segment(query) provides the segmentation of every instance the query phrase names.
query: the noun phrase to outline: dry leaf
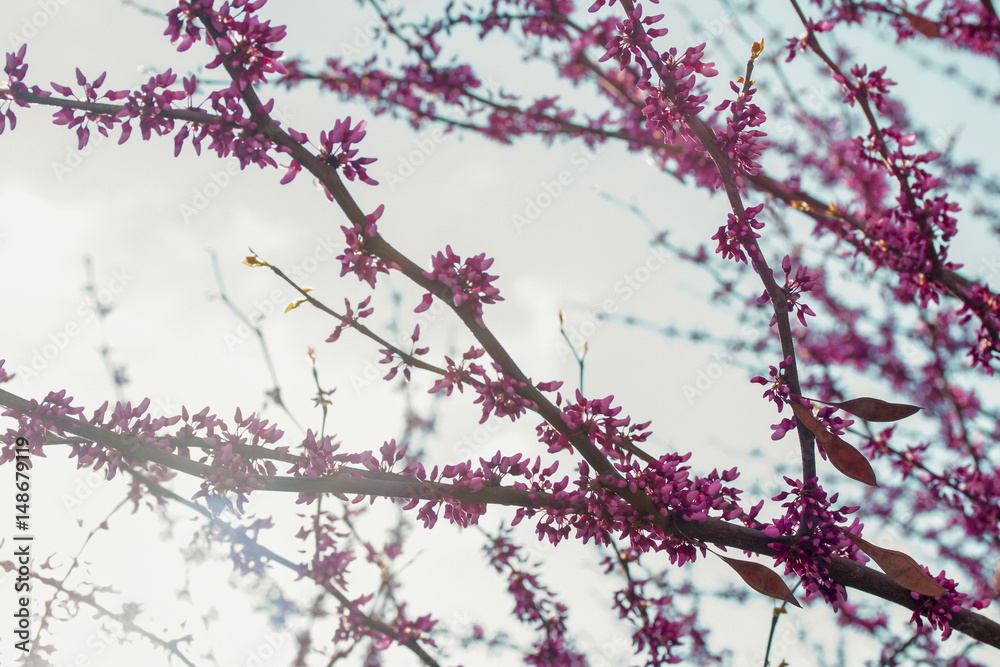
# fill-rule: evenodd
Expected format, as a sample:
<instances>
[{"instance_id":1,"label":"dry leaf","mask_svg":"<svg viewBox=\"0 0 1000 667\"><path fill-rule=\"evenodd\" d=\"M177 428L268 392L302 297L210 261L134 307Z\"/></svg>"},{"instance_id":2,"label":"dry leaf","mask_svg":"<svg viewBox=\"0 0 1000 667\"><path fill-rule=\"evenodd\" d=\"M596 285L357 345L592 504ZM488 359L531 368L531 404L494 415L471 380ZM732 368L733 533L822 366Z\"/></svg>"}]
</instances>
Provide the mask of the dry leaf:
<instances>
[{"instance_id":1,"label":"dry leaf","mask_svg":"<svg viewBox=\"0 0 1000 667\"><path fill-rule=\"evenodd\" d=\"M904 10L903 13L909 21L912 28L926 37L931 38L935 38L940 37L940 29L937 23L914 13Z\"/></svg>"},{"instance_id":2,"label":"dry leaf","mask_svg":"<svg viewBox=\"0 0 1000 667\"><path fill-rule=\"evenodd\" d=\"M809 410L795 403L790 403L796 416L816 437L817 443L823 449L832 465L843 474L857 481L873 486L878 486L875 474L870 464L861 452L839 437L824 428Z\"/></svg>"},{"instance_id":3,"label":"dry leaf","mask_svg":"<svg viewBox=\"0 0 1000 667\"><path fill-rule=\"evenodd\" d=\"M863 420L873 422L888 422L902 419L918 412L921 408L914 405L890 403L876 398L864 397L837 403L827 403L832 406L853 414Z\"/></svg>"},{"instance_id":4,"label":"dry leaf","mask_svg":"<svg viewBox=\"0 0 1000 667\"><path fill-rule=\"evenodd\" d=\"M255 255L251 255L246 257L243 261L242 264L253 267L262 266L269 266L267 263L261 260Z\"/></svg>"},{"instance_id":5,"label":"dry leaf","mask_svg":"<svg viewBox=\"0 0 1000 667\"><path fill-rule=\"evenodd\" d=\"M904 553L879 547L868 542L862 538L845 531L845 534L860 550L873 559L891 580L913 592L932 597L937 597L944 594L948 591L935 582L913 558Z\"/></svg>"},{"instance_id":6,"label":"dry leaf","mask_svg":"<svg viewBox=\"0 0 1000 667\"><path fill-rule=\"evenodd\" d=\"M756 562L746 561L720 556L726 563L730 565L751 588L763 594L773 598L785 601L797 607L801 606L797 601L791 591L779 575L769 568Z\"/></svg>"}]
</instances>

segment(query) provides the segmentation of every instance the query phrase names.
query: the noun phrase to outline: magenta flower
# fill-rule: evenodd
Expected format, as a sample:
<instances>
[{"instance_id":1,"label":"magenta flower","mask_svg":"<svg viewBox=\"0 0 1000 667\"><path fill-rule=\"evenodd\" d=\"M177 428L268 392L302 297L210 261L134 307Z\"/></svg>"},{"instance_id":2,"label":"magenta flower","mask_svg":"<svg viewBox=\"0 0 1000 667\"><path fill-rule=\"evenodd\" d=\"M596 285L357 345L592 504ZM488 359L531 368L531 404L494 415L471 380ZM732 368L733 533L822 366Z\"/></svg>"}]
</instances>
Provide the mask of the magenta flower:
<instances>
[{"instance_id":1,"label":"magenta flower","mask_svg":"<svg viewBox=\"0 0 1000 667\"><path fill-rule=\"evenodd\" d=\"M1000 339L996 333L1000 328L1000 297L990 291L989 285L971 285L966 292L963 306L957 314L961 316L959 323L964 324L970 320L974 314L979 318L981 325L977 333L977 339L968 354L972 359L972 367L981 366L989 374L993 373L991 362L1000 357Z\"/></svg>"},{"instance_id":2,"label":"magenta flower","mask_svg":"<svg viewBox=\"0 0 1000 667\"><path fill-rule=\"evenodd\" d=\"M160 114L159 110L172 108L173 103L188 96L187 92L168 89L177 81L177 76L170 68L167 71L152 77L139 90L129 93L124 110L118 116L128 119L123 122L120 144L125 142L131 134L131 118L138 118L143 140L149 140L153 132L160 136L170 133L174 127L174 120Z\"/></svg>"},{"instance_id":3,"label":"magenta flower","mask_svg":"<svg viewBox=\"0 0 1000 667\"><path fill-rule=\"evenodd\" d=\"M784 371L792 362L792 357L788 356L780 362L778 367L773 366L769 366L769 372L770 380L760 376L752 377L751 382L763 385L767 387L762 396L776 403L780 413L783 408L784 402L789 401L789 389L785 381L784 375Z\"/></svg>"},{"instance_id":4,"label":"magenta flower","mask_svg":"<svg viewBox=\"0 0 1000 667\"><path fill-rule=\"evenodd\" d=\"M29 450L32 456L46 457L43 447L48 431L65 438L60 422L63 417L75 417L84 411L84 407L72 406L73 397L66 397L66 389L59 392L49 392L41 402L32 399L24 409L9 409L1 413L0 416L18 419L18 430L16 434L28 439ZM0 455L0 465L16 458L12 444L15 438L5 438Z\"/></svg>"},{"instance_id":5,"label":"magenta flower","mask_svg":"<svg viewBox=\"0 0 1000 667\"><path fill-rule=\"evenodd\" d=\"M721 253L724 259L732 258L734 261L747 263L747 257L743 250L746 249L752 253L756 252L749 241L761 237L755 230L764 228L764 223L757 221L755 216L760 213L764 205L760 204L747 209L738 219L733 213L728 214L728 224L720 227L712 239L718 241L717 253Z\"/></svg>"},{"instance_id":6,"label":"magenta flower","mask_svg":"<svg viewBox=\"0 0 1000 667\"><path fill-rule=\"evenodd\" d=\"M936 583L945 588L947 592L941 596L935 597L925 596L915 592L910 593L912 598L921 604L914 610L909 622L916 623L918 629L923 628L923 621L927 620L931 627L941 630L941 640L948 639L952 632L950 622L954 613L963 609L982 609L988 607L991 601L987 599L973 601L969 596L958 591L956 582L946 577L943 569L938 576L930 575ZM924 567L924 571L929 575L929 571Z\"/></svg>"},{"instance_id":7,"label":"magenta flower","mask_svg":"<svg viewBox=\"0 0 1000 667\"><path fill-rule=\"evenodd\" d=\"M352 129L350 116L343 120L337 120L333 129L329 133L325 131L321 132L320 139L321 151L319 155L328 165L340 169L346 178L353 181L357 178L370 185L378 185L377 181L369 177L365 168L369 164L376 162L375 158L357 158L358 150L352 147L366 136L365 127L368 121L360 121Z\"/></svg>"},{"instance_id":8,"label":"magenta flower","mask_svg":"<svg viewBox=\"0 0 1000 667\"><path fill-rule=\"evenodd\" d=\"M396 356L401 356L400 361L390 369L383 379L387 381L395 377L401 367L403 370L403 376L407 382L411 379L410 363L406 358L387 348L378 350L385 356L379 363L386 364L392 363ZM412 357L423 355L429 351L429 347L416 347L416 344L419 339L420 328L418 323L410 336L411 346L409 356Z\"/></svg>"},{"instance_id":9,"label":"magenta flower","mask_svg":"<svg viewBox=\"0 0 1000 667\"><path fill-rule=\"evenodd\" d=\"M575 402L567 404L562 410L561 416L567 428L572 432L583 432L593 444L599 447L604 454L622 462L630 462L632 455L628 450L629 445L643 442L652 434L648 429L651 422L633 423L628 416L619 416L622 410L622 406L613 406L614 396L608 396L602 399L587 399L576 389ZM569 438L547 424L542 424L536 428L540 442L547 445L549 453L572 448ZM562 396L557 396L557 405L561 404Z\"/></svg>"},{"instance_id":10,"label":"magenta flower","mask_svg":"<svg viewBox=\"0 0 1000 667\"><path fill-rule=\"evenodd\" d=\"M816 316L809 306L800 301L801 293L812 290L819 281L819 275L809 274L805 266L799 264L794 279L790 279L791 269L791 258L786 254L782 261L782 268L785 274L785 283L783 289L786 296L788 308L795 313L803 326L807 326L805 316ZM757 298L756 302L762 305L770 302L770 294L765 290L761 296ZM769 326L774 326L777 322L777 315L773 314Z\"/></svg>"},{"instance_id":11,"label":"magenta flower","mask_svg":"<svg viewBox=\"0 0 1000 667\"><path fill-rule=\"evenodd\" d=\"M474 387L479 397L473 403L481 403L483 412L480 423L485 423L493 412L499 417L508 416L513 422L526 412L526 408L536 408L535 403L519 395L528 385L505 374L499 364L493 363L493 368L498 374L497 379L490 379L483 373L483 382L477 382Z\"/></svg>"},{"instance_id":12,"label":"magenta flower","mask_svg":"<svg viewBox=\"0 0 1000 667\"><path fill-rule=\"evenodd\" d=\"M78 111L70 108L63 108L53 114L55 125L65 125L69 128L75 127L78 138L78 150L82 150L87 145L90 135L89 122L93 122L101 134L107 138L109 130L122 121L117 115ZM88 102L96 102L102 99L110 101L115 101L129 96L129 91L107 91L99 96L96 91L103 85L107 72L102 73L96 80L90 83L78 67L76 73L77 84L84 88L84 99ZM79 99L68 86L52 83L52 88L65 97L72 97Z\"/></svg>"},{"instance_id":13,"label":"magenta flower","mask_svg":"<svg viewBox=\"0 0 1000 667\"><path fill-rule=\"evenodd\" d=\"M885 96L888 92L888 87L897 84L893 80L883 78L887 67L881 68L868 74L866 65L855 65L851 70L853 81L843 75L835 73L831 76L845 87L846 91L843 101L852 107L858 97L864 97L872 102L876 110L883 113L887 111Z\"/></svg>"},{"instance_id":14,"label":"magenta flower","mask_svg":"<svg viewBox=\"0 0 1000 667\"><path fill-rule=\"evenodd\" d=\"M17 120L16 116L11 108L13 104L26 108L31 105L18 97L18 93L28 92L29 88L23 81L29 67L24 62L27 44L25 43L15 52L6 53L6 60L4 70L8 78L7 84L0 85L0 111L4 106L8 107L5 112L0 113L0 135L4 131L8 122L11 129L15 129ZM43 97L48 97L52 94L34 85L30 90L33 94Z\"/></svg>"},{"instance_id":15,"label":"magenta flower","mask_svg":"<svg viewBox=\"0 0 1000 667\"><path fill-rule=\"evenodd\" d=\"M743 186L742 172L755 176L761 167L757 160L763 152L763 146L760 140L767 134L757 128L765 122L766 114L757 105L750 103L757 89L751 88L744 93L742 87L731 81L729 86L737 95L736 100L726 100L716 107L716 111L731 109L731 114L726 120L726 130L716 133L720 146L737 168L737 185Z\"/></svg>"},{"instance_id":16,"label":"magenta flower","mask_svg":"<svg viewBox=\"0 0 1000 667\"><path fill-rule=\"evenodd\" d=\"M8 374L8 373L4 366L6 359L0 359L0 384L8 382L17 374Z\"/></svg>"},{"instance_id":17,"label":"magenta flower","mask_svg":"<svg viewBox=\"0 0 1000 667\"><path fill-rule=\"evenodd\" d=\"M341 316L341 324L336 327L331 335L327 338L325 342L334 342L338 340L344 328L353 327L360 319L370 316L374 312L374 308L368 306L372 298L369 296L359 303L357 312L354 311L349 300L345 298L345 315Z\"/></svg>"},{"instance_id":18,"label":"magenta flower","mask_svg":"<svg viewBox=\"0 0 1000 667\"><path fill-rule=\"evenodd\" d=\"M485 371L483 367L470 361L479 358L486 354L483 348L470 347L469 351L463 354L461 363L457 364L451 358L446 356L447 367L444 377L436 381L428 393L436 393L443 390L448 397L452 392L456 388L462 393L464 384L470 384L474 382L473 375L485 376ZM467 368L465 362L470 362Z\"/></svg>"},{"instance_id":19,"label":"magenta flower","mask_svg":"<svg viewBox=\"0 0 1000 667\"><path fill-rule=\"evenodd\" d=\"M481 326L485 326L482 319L483 304L491 304L504 300L499 294L499 290L491 284L497 277L485 272L493 265L494 259L486 259L484 253L468 258L460 265L461 259L448 244L444 253L438 252L432 259L432 270L423 272L426 278L436 281L446 288L450 288L452 302L456 308L466 307L470 309L476 322ZM422 312L430 308L434 294L428 292L413 312Z\"/></svg>"},{"instance_id":20,"label":"magenta flower","mask_svg":"<svg viewBox=\"0 0 1000 667\"><path fill-rule=\"evenodd\" d=\"M636 5L633 11L629 13L627 18L617 23L617 33L608 43L606 52L598 61L604 62L610 59L618 61L621 70L627 69L631 64L633 55L641 69L643 78L648 78L649 70L647 63L646 51L652 48L652 38L667 34L668 30L655 28L645 29L641 26L653 26L662 19L663 15L659 15L642 18L643 9L641 5Z\"/></svg>"},{"instance_id":21,"label":"magenta flower","mask_svg":"<svg viewBox=\"0 0 1000 667\"><path fill-rule=\"evenodd\" d=\"M269 73L284 74L285 70L279 61L283 53L270 47L284 38L286 33L284 26L271 26L269 21L260 21L255 14L265 4L267 0L234 0L224 3L216 10L213 0L179 0L178 6L167 13L168 26L164 33L174 43L179 42L177 49L182 52L201 39L204 25L219 54L206 67L210 69L223 65L237 72L237 84L241 90L253 84L265 82Z\"/></svg>"},{"instance_id":22,"label":"magenta flower","mask_svg":"<svg viewBox=\"0 0 1000 667\"><path fill-rule=\"evenodd\" d=\"M830 21L825 19L818 22L807 18L806 23L807 33L804 34L797 38L788 38L786 46L787 54L786 62L792 61L797 54L808 49L809 39L813 37L813 33L820 33L832 30L835 25Z\"/></svg>"},{"instance_id":23,"label":"magenta flower","mask_svg":"<svg viewBox=\"0 0 1000 667\"><path fill-rule=\"evenodd\" d=\"M773 501L785 501L782 505L786 510L784 515L775 519L764 531L771 538L785 537L783 541L774 542L769 545L779 551L774 560L776 565L785 564L785 574L793 574L802 578L807 595L819 595L837 610L846 599L846 591L842 585L831 580L826 565L834 556L843 556L863 563L867 560L843 533L841 526L847 522L847 515L855 512L860 508L852 505L833 510L832 506L837 500L838 494L828 497L815 477L804 482L786 477L783 479L793 488L774 496ZM846 530L860 536L862 524L856 519ZM809 531L803 535L798 534L803 530Z\"/></svg>"},{"instance_id":24,"label":"magenta flower","mask_svg":"<svg viewBox=\"0 0 1000 667\"><path fill-rule=\"evenodd\" d=\"M343 253L335 258L342 262L341 277L351 273L355 274L359 280L366 282L374 289L378 273L388 273L390 268L398 268L394 263L385 261L366 248L367 240L375 236L377 232L377 222L384 212L384 205L380 205L373 213L366 215L367 222L364 227L356 223L350 228L343 226L341 228L345 235L348 244Z\"/></svg>"}]
</instances>

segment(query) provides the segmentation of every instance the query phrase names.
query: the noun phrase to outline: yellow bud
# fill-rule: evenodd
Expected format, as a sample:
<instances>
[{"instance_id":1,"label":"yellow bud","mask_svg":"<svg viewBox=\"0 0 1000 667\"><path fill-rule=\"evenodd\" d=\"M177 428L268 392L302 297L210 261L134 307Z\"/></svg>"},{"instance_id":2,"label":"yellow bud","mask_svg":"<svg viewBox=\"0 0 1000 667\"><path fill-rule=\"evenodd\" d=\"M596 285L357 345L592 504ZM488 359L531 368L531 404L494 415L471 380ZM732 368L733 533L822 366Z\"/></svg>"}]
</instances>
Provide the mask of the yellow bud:
<instances>
[{"instance_id":1,"label":"yellow bud","mask_svg":"<svg viewBox=\"0 0 1000 667\"><path fill-rule=\"evenodd\" d=\"M258 266L266 266L264 267L271 266L264 261L259 259L256 253L250 248L251 255L247 256L242 263L242 264L253 267Z\"/></svg>"},{"instance_id":2,"label":"yellow bud","mask_svg":"<svg viewBox=\"0 0 1000 667\"><path fill-rule=\"evenodd\" d=\"M762 53L763 49L764 40L762 37L761 40L753 43L751 51L751 61L755 61L760 54Z\"/></svg>"}]
</instances>

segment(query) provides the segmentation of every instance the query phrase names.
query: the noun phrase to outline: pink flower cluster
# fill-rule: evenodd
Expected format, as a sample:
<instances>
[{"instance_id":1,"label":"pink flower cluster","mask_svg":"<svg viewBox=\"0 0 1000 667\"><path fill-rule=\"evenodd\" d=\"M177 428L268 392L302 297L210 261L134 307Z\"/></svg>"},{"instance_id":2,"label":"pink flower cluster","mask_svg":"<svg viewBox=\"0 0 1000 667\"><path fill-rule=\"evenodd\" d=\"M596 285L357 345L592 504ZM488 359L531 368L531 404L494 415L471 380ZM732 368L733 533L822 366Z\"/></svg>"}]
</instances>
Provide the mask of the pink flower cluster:
<instances>
[{"instance_id":1,"label":"pink flower cluster","mask_svg":"<svg viewBox=\"0 0 1000 667\"><path fill-rule=\"evenodd\" d=\"M69 107L58 110L54 115L54 125L64 125L68 128L77 127L78 143L78 149L81 150L88 144L90 133L88 120L96 123L99 131L105 137L109 136L108 131L121 121L117 116L108 114L94 113L78 113ZM94 82L89 82L84 74L77 67L76 72L77 84L84 88L84 99L89 102L96 102L101 99L115 101L129 96L129 91L107 91L98 97L97 90L102 87L107 73L102 73ZM52 83L52 88L65 97L73 95L72 91L69 87L58 84ZM127 124L122 127L122 136L119 143L123 143L128 137L128 133L131 128Z\"/></svg>"},{"instance_id":2,"label":"pink flower cluster","mask_svg":"<svg viewBox=\"0 0 1000 667\"><path fill-rule=\"evenodd\" d=\"M646 52L645 57L654 64L659 78L659 84L647 76L638 80L635 85L637 89L646 91L642 113L646 120L647 129L662 132L665 141L672 142L682 137L689 137L688 118L701 112L708 97L698 76L709 78L717 74L713 63L703 61L706 43L688 48L680 56L674 46L664 53Z\"/></svg>"},{"instance_id":3,"label":"pink flower cluster","mask_svg":"<svg viewBox=\"0 0 1000 667\"><path fill-rule=\"evenodd\" d=\"M784 501L785 514L775 519L763 530L769 537L783 539L769 545L778 550L775 565L785 565L785 573L801 577L807 595L821 597L836 609L847 599L844 586L830 578L826 565L836 555L863 562L867 559L845 535L839 524L846 524L846 515L856 512L860 507L848 505L835 510L831 507L837 501L838 493L828 497L816 478L803 482L784 477L793 490L782 492L773 498L774 501ZM846 530L859 536L862 525L856 517Z\"/></svg>"},{"instance_id":4,"label":"pink flower cluster","mask_svg":"<svg viewBox=\"0 0 1000 667\"><path fill-rule=\"evenodd\" d=\"M340 169L347 179L352 181L357 178L371 186L379 184L367 174L366 166L375 162L376 158L357 157L359 151L353 146L362 140L367 133L365 129L367 121L359 121L352 129L350 116L343 120L336 120L334 128L329 133L325 131L321 132L320 139L321 151L319 155L328 165ZM333 198L328 192L328 197Z\"/></svg>"},{"instance_id":5,"label":"pink flower cluster","mask_svg":"<svg viewBox=\"0 0 1000 667\"><path fill-rule=\"evenodd\" d=\"M602 453L613 460L627 462L632 458L624 446L645 441L651 433L647 430L651 422L638 423L632 424L630 416L618 417L622 410L621 406L611 407L615 396L608 396L602 399L588 399L577 389L574 403L567 403L562 410L561 417L570 434L584 433L591 442L599 447ZM573 449L569 438L549 424L544 423L536 427L540 442L548 446L549 453ZM557 396L556 405L562 405L562 395Z\"/></svg>"},{"instance_id":6,"label":"pink flower cluster","mask_svg":"<svg viewBox=\"0 0 1000 667\"><path fill-rule=\"evenodd\" d=\"M211 465L212 471L202 482L201 488L192 498L213 496L226 499L227 503L231 494L237 497L236 509L239 514L250 493L264 487L258 476L273 476L278 473L274 463L267 459L258 459L250 456L247 448L264 447L275 444L284 434L276 425L260 419L256 413L245 417L238 407L234 417L236 429L231 431L220 420L221 431L218 444L212 447L209 452L197 461Z\"/></svg>"},{"instance_id":7,"label":"pink flower cluster","mask_svg":"<svg viewBox=\"0 0 1000 667\"><path fill-rule=\"evenodd\" d=\"M643 9L642 5L638 5L623 20L616 23L617 34L608 41L606 53L600 58L598 62L604 62L610 59L616 60L621 70L629 68L634 57L641 70L644 79L649 79L650 71L646 56L647 51L652 50L652 39L667 34L668 30L664 28L653 28L643 29L643 26L652 26L663 19L663 14L642 18Z\"/></svg>"},{"instance_id":8,"label":"pink flower cluster","mask_svg":"<svg viewBox=\"0 0 1000 667\"><path fill-rule=\"evenodd\" d=\"M539 575L528 570L527 557L521 553L521 548L510 540L508 531L502 531L483 547L492 567L507 578L507 589L514 601L514 615L517 620L531 627L541 634L541 638L534 642L531 651L524 656L524 663L541 667L579 667L586 663L585 656L576 651L567 635L566 621L568 617L566 605L558 601L553 591L540 582Z\"/></svg>"},{"instance_id":9,"label":"pink flower cluster","mask_svg":"<svg viewBox=\"0 0 1000 667\"><path fill-rule=\"evenodd\" d=\"M483 326L483 304L492 304L503 300L493 283L498 277L485 272L495 260L486 258L484 253L462 260L448 245L444 252L439 252L432 257L432 270L423 272L425 277L438 283L449 292L450 299L456 308L466 308L470 310L476 322ZM429 308L433 300L434 293L427 293L414 311L423 312Z\"/></svg>"},{"instance_id":10,"label":"pink flower cluster","mask_svg":"<svg viewBox=\"0 0 1000 667\"><path fill-rule=\"evenodd\" d=\"M625 587L615 592L613 606L620 618L627 619L635 628L632 634L633 644L637 653L644 656L644 667L660 667L664 665L681 663L683 659L678 650L688 641L696 651L700 642L704 642L703 632L696 627L694 616L683 614L674 606L673 597L668 592L672 588L663 576L637 576L630 571L639 560L637 554L630 549L625 549L616 564L611 557L605 558L605 568L608 573L618 565L629 568ZM712 659L697 664L708 664Z\"/></svg>"},{"instance_id":11,"label":"pink flower cluster","mask_svg":"<svg viewBox=\"0 0 1000 667\"><path fill-rule=\"evenodd\" d=\"M64 438L66 434L60 424L63 417L75 417L85 410L81 407L72 405L73 397L67 397L65 389L58 392L49 392L41 402L32 399L26 409L7 409L0 416L9 417L19 420L18 431L8 430L0 454L0 465L14 460L15 456L13 443L18 435L28 439L30 455L45 457L43 446L48 432ZM4 370L4 377L10 378Z\"/></svg>"},{"instance_id":12,"label":"pink flower cluster","mask_svg":"<svg viewBox=\"0 0 1000 667\"><path fill-rule=\"evenodd\" d=\"M17 120L12 108L13 104L26 108L30 105L18 97L19 93L23 94L30 91L28 87L23 81L29 67L23 62L26 54L27 42L15 52L6 53L4 72L7 74L8 80L6 84L0 85L0 112L5 105L7 110L0 113L0 134L2 134L8 124L11 130L15 129ZM42 90L38 86L32 86L30 92L43 97L50 94Z\"/></svg>"},{"instance_id":13,"label":"pink flower cluster","mask_svg":"<svg viewBox=\"0 0 1000 667\"><path fill-rule=\"evenodd\" d=\"M411 378L410 363L409 359L398 354L398 352L388 348L384 348L378 351L385 356L378 363L385 364L392 363L397 356L400 356L400 361L389 370L383 379L387 381L395 377L402 367L404 379L408 382ZM420 333L420 329L419 324L416 324L410 338L411 342L409 357L412 358L427 354L430 348L425 346L420 348L416 346Z\"/></svg>"},{"instance_id":14,"label":"pink flower cluster","mask_svg":"<svg viewBox=\"0 0 1000 667\"><path fill-rule=\"evenodd\" d=\"M265 5L267 0L231 0L216 7L214 0L179 0L178 6L167 13L168 27L164 33L174 43L179 40L178 50L183 52L202 39L202 25L208 34L208 40L217 48L218 54L206 67L210 69L223 65L228 69L240 72L235 81L241 90L255 84L266 82L268 74L285 72L279 60L283 53L270 47L285 38L285 26L271 26L269 21L261 21L255 13Z\"/></svg>"},{"instance_id":15,"label":"pink flower cluster","mask_svg":"<svg viewBox=\"0 0 1000 667\"><path fill-rule=\"evenodd\" d=\"M338 255L336 259L342 262L341 276L352 273L360 280L367 283L374 289L378 273L388 273L390 268L397 268L393 263L387 262L373 253L366 245L377 233L377 222L384 212L384 205L379 205L373 213L365 215L367 221L363 227L356 223L349 228L345 226L340 227L344 233L348 244L342 255Z\"/></svg>"},{"instance_id":16,"label":"pink flower cluster","mask_svg":"<svg viewBox=\"0 0 1000 667\"><path fill-rule=\"evenodd\" d=\"M325 342L331 343L337 341L345 328L349 328L353 326L362 319L369 316L374 312L374 308L369 306L372 297L368 296L359 303L357 313L352 307L349 300L345 298L345 313L341 318L341 324L337 325L334 330Z\"/></svg>"},{"instance_id":17,"label":"pink flower cluster","mask_svg":"<svg viewBox=\"0 0 1000 667\"><path fill-rule=\"evenodd\" d=\"M943 595L936 597L925 596L915 592L911 592L911 597L920 603L911 616L911 623L916 623L918 629L922 628L925 619L933 628L941 630L941 640L946 639L951 636L952 630L950 624L954 613L962 609L983 609L990 605L990 600L973 600L967 595L958 591L956 582L946 577L943 569L938 576L931 576L936 583L945 588L947 592Z\"/></svg>"},{"instance_id":18,"label":"pink flower cluster","mask_svg":"<svg viewBox=\"0 0 1000 667\"><path fill-rule=\"evenodd\" d=\"M464 384L474 384L473 375L485 376L485 368L471 361L482 357L485 353L485 349L473 347L463 354L461 361L457 363L446 355L445 360L447 364L445 375L434 383L428 393L436 393L444 390L446 396L450 396L453 390L457 388L462 393ZM469 365L466 367L467 361Z\"/></svg>"},{"instance_id":19,"label":"pink flower cluster","mask_svg":"<svg viewBox=\"0 0 1000 667\"><path fill-rule=\"evenodd\" d=\"M803 303L800 299L802 293L812 290L819 281L819 275L810 274L804 265L799 265L796 270L794 279L791 278L791 257L786 254L782 261L782 268L785 274L785 282L783 288L789 310L794 312L803 326L807 326L806 316L815 316L815 312L807 305ZM760 306L770 302L770 294L765 290L756 301ZM774 326L777 322L777 316L773 314L769 326Z\"/></svg>"},{"instance_id":20,"label":"pink flower cluster","mask_svg":"<svg viewBox=\"0 0 1000 667\"><path fill-rule=\"evenodd\" d=\"M720 227L712 239L718 241L718 246L716 252L721 254L724 259L732 259L738 262L747 263L747 257L744 250L750 253L753 260L759 258L759 252L750 241L760 237L756 230L762 229L765 223L757 221L756 217L763 209L764 203L747 209L739 217L729 212L727 225Z\"/></svg>"},{"instance_id":21,"label":"pink flower cluster","mask_svg":"<svg viewBox=\"0 0 1000 667\"><path fill-rule=\"evenodd\" d=\"M528 385L506 374L501 365L494 362L492 365L498 376L493 380L483 373L481 382L476 383L475 388L478 396L474 403L481 404L483 412L480 423L485 423L493 413L500 417L509 417L513 422L527 411L525 409L534 409L538 406L533 402L522 397L521 393Z\"/></svg>"},{"instance_id":22,"label":"pink flower cluster","mask_svg":"<svg viewBox=\"0 0 1000 667\"><path fill-rule=\"evenodd\" d=\"M730 87L737 96L734 100L725 100L714 108L718 113L730 108L731 114L726 120L726 127L724 131L716 131L717 139L720 147L736 167L737 185L743 186L743 173L757 175L761 167L757 160L765 149L760 141L767 134L758 129L766 120L766 113L751 101L757 89L748 87L744 88L731 81Z\"/></svg>"}]
</instances>

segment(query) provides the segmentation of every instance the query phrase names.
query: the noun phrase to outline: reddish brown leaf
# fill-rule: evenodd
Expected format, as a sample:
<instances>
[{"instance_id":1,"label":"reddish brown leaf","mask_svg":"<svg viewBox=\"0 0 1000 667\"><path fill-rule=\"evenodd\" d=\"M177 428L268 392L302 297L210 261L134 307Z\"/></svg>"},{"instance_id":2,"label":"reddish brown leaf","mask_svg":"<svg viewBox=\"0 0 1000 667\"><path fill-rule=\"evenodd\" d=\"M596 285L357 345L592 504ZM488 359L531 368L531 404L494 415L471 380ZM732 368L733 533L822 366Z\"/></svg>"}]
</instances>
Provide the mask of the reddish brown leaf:
<instances>
[{"instance_id":1,"label":"reddish brown leaf","mask_svg":"<svg viewBox=\"0 0 1000 667\"><path fill-rule=\"evenodd\" d=\"M909 21L914 30L929 38L935 38L940 37L940 30L939 25L935 22L911 12L904 10L903 13Z\"/></svg>"},{"instance_id":2,"label":"reddish brown leaf","mask_svg":"<svg viewBox=\"0 0 1000 667\"><path fill-rule=\"evenodd\" d=\"M809 410L795 403L790 404L796 416L816 437L817 443L822 448L832 465L843 474L857 481L873 486L878 486L875 474L870 464L861 452L845 441L823 427Z\"/></svg>"},{"instance_id":3,"label":"reddish brown leaf","mask_svg":"<svg viewBox=\"0 0 1000 667\"><path fill-rule=\"evenodd\" d=\"M845 531L842 532L862 551L874 560L890 579L909 590L926 596L935 597L945 594L947 590L935 582L931 576L911 557L904 553L879 547L868 542L862 538Z\"/></svg>"},{"instance_id":4,"label":"reddish brown leaf","mask_svg":"<svg viewBox=\"0 0 1000 667\"><path fill-rule=\"evenodd\" d=\"M919 411L921 407L905 404L890 403L876 398L864 397L837 403L829 403L829 405L836 407L852 414L865 421L878 422L896 421L912 415Z\"/></svg>"},{"instance_id":5,"label":"reddish brown leaf","mask_svg":"<svg viewBox=\"0 0 1000 667\"><path fill-rule=\"evenodd\" d=\"M769 568L756 562L746 561L720 556L726 563L730 565L751 588L763 594L773 598L785 601L797 607L801 606L797 601L791 591L779 575Z\"/></svg>"}]
</instances>

